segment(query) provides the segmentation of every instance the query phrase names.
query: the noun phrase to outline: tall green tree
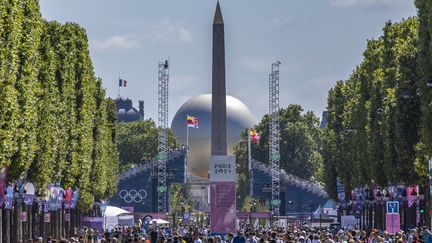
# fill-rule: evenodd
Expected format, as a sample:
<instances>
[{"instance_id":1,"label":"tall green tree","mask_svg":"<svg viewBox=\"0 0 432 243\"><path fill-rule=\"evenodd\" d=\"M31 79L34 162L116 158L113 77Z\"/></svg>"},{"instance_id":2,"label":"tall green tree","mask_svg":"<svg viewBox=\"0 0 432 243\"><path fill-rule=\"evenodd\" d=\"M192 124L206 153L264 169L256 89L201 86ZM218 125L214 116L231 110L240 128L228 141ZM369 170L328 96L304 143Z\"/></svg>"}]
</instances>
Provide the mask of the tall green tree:
<instances>
[{"instance_id":1,"label":"tall green tree","mask_svg":"<svg viewBox=\"0 0 432 243\"><path fill-rule=\"evenodd\" d=\"M143 121L139 121L127 123L120 123L117 135L118 143L118 150L120 154L120 165L124 168L131 164L138 164L145 160L147 161L153 159L158 153L158 128L153 120L145 120ZM168 137L169 148L175 148L178 144L174 134L171 130L169 130Z\"/></svg>"}]
</instances>

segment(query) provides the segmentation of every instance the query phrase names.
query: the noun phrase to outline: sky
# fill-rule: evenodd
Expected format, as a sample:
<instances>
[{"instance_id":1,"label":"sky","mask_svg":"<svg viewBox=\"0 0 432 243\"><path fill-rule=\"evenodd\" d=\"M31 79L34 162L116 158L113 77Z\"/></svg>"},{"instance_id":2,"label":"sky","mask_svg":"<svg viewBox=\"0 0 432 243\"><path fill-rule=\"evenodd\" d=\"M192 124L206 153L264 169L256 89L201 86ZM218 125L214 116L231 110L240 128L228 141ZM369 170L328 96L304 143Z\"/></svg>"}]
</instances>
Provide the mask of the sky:
<instances>
[{"instance_id":1,"label":"sky","mask_svg":"<svg viewBox=\"0 0 432 243\"><path fill-rule=\"evenodd\" d=\"M225 35L227 94L237 97L247 105L258 123L264 114L268 113L268 77L272 62L280 60L280 108L293 104L298 104L320 116L326 108L328 90L340 79L347 79L354 69L363 59L362 55L368 39L379 38L386 21L397 22L417 14L412 0L220 0L225 26ZM118 77L128 80L128 86L120 89L120 96L132 99L137 109L139 100L145 100L145 118L157 119L157 62L170 59L169 110L170 122L180 106L190 98L205 93L211 93L211 60L212 22L217 0L40 0L42 14L44 19L77 23L86 29L90 44L90 51L96 76L101 77L108 96L115 98L119 95Z\"/></svg>"}]
</instances>

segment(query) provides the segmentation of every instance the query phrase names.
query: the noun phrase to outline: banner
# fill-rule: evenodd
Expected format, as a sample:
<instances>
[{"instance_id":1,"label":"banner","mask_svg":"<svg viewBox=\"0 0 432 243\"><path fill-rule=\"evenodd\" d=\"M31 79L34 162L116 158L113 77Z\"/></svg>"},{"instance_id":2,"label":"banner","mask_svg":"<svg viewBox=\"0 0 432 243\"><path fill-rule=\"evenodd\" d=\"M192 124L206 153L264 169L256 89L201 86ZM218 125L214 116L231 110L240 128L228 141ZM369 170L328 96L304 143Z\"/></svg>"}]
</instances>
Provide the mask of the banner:
<instances>
[{"instance_id":1,"label":"banner","mask_svg":"<svg viewBox=\"0 0 432 243\"><path fill-rule=\"evenodd\" d=\"M224 235L230 232L235 232L236 212L235 193L236 195L235 182L210 182L211 214L211 234L220 234Z\"/></svg>"},{"instance_id":2,"label":"banner","mask_svg":"<svg viewBox=\"0 0 432 243\"><path fill-rule=\"evenodd\" d=\"M24 186L25 193L24 196L24 204L27 206L32 206L33 204L35 192L35 188L33 184L31 183L26 183Z\"/></svg>"},{"instance_id":3,"label":"banner","mask_svg":"<svg viewBox=\"0 0 432 243\"><path fill-rule=\"evenodd\" d=\"M354 197L351 199L355 202L355 206L356 210L362 210L363 206L364 198L364 188L360 187L359 187L355 189L354 189L352 197Z\"/></svg>"},{"instance_id":4,"label":"banner","mask_svg":"<svg viewBox=\"0 0 432 243\"><path fill-rule=\"evenodd\" d=\"M386 231L390 234L394 234L400 231L400 214L386 214Z\"/></svg>"},{"instance_id":5,"label":"banner","mask_svg":"<svg viewBox=\"0 0 432 243\"><path fill-rule=\"evenodd\" d=\"M245 220L250 218L250 213L248 212L238 212L236 213L237 219L240 219Z\"/></svg>"},{"instance_id":6,"label":"banner","mask_svg":"<svg viewBox=\"0 0 432 243\"><path fill-rule=\"evenodd\" d=\"M27 221L27 212L21 212L20 215L20 221L24 222Z\"/></svg>"},{"instance_id":7,"label":"banner","mask_svg":"<svg viewBox=\"0 0 432 243\"><path fill-rule=\"evenodd\" d=\"M407 193L408 207L412 207L415 202L418 207L419 205L419 196L418 198L419 186L417 185L411 185L413 186L408 186L407 191Z\"/></svg>"},{"instance_id":8,"label":"banner","mask_svg":"<svg viewBox=\"0 0 432 243\"><path fill-rule=\"evenodd\" d=\"M83 220L83 225L88 227L92 229L96 229L99 232L103 232L103 228L104 218L102 217L84 217Z\"/></svg>"},{"instance_id":9,"label":"banner","mask_svg":"<svg viewBox=\"0 0 432 243\"><path fill-rule=\"evenodd\" d=\"M44 213L44 222L46 223L50 223L51 221L51 214L49 213Z\"/></svg>"},{"instance_id":10,"label":"banner","mask_svg":"<svg viewBox=\"0 0 432 243\"><path fill-rule=\"evenodd\" d=\"M236 171L235 156L212 156L210 162L210 186L211 222L210 222L212 234L217 234L224 235L230 232L235 232L236 226Z\"/></svg>"},{"instance_id":11,"label":"banner","mask_svg":"<svg viewBox=\"0 0 432 243\"><path fill-rule=\"evenodd\" d=\"M79 195L79 189L76 189L73 194L72 197L71 204L71 208L74 209L76 208L76 205L78 201Z\"/></svg>"},{"instance_id":12,"label":"banner","mask_svg":"<svg viewBox=\"0 0 432 243\"><path fill-rule=\"evenodd\" d=\"M7 173L8 167L4 167L0 169L0 207L2 207L4 202L4 196L6 191L7 179Z\"/></svg>"},{"instance_id":13,"label":"banner","mask_svg":"<svg viewBox=\"0 0 432 243\"><path fill-rule=\"evenodd\" d=\"M59 186L56 187L58 191L57 207L58 210L61 210L63 205L64 189Z\"/></svg>"},{"instance_id":14,"label":"banner","mask_svg":"<svg viewBox=\"0 0 432 243\"><path fill-rule=\"evenodd\" d=\"M251 212L250 215L251 213L251 218L262 219L271 219L271 213L269 212Z\"/></svg>"},{"instance_id":15,"label":"banner","mask_svg":"<svg viewBox=\"0 0 432 243\"><path fill-rule=\"evenodd\" d=\"M72 207L72 202L73 190L71 188L67 188L69 189L65 190L64 195L64 199L65 209L71 209Z\"/></svg>"},{"instance_id":16,"label":"banner","mask_svg":"<svg viewBox=\"0 0 432 243\"><path fill-rule=\"evenodd\" d=\"M337 193L340 204L343 209L345 209L347 206L345 192L345 187L341 182L339 178L337 178Z\"/></svg>"},{"instance_id":17,"label":"banner","mask_svg":"<svg viewBox=\"0 0 432 243\"><path fill-rule=\"evenodd\" d=\"M11 185L7 187L6 191L6 195L3 197L5 198L4 203L4 208L7 209L11 209L13 208L13 204L14 188L14 183L11 184Z\"/></svg>"},{"instance_id":18,"label":"banner","mask_svg":"<svg viewBox=\"0 0 432 243\"><path fill-rule=\"evenodd\" d=\"M52 183L48 185L47 192L48 212L49 211L57 211L58 209L58 197L59 195L58 188L53 185Z\"/></svg>"}]
</instances>

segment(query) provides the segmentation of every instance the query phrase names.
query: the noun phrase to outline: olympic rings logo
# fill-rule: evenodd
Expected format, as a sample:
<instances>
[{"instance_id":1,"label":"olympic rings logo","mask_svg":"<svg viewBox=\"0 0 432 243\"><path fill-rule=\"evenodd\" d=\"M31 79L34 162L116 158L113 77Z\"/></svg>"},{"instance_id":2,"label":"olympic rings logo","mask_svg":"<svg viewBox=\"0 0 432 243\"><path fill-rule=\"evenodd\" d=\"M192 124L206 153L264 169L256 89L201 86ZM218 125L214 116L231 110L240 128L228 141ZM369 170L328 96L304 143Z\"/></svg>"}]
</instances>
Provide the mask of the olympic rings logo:
<instances>
[{"instance_id":1,"label":"olympic rings logo","mask_svg":"<svg viewBox=\"0 0 432 243\"><path fill-rule=\"evenodd\" d=\"M147 196L147 192L143 189L138 190L140 191L134 190L128 190L124 189L119 192L119 196L124 202L129 203L135 202L136 203L141 203L145 204L144 200Z\"/></svg>"}]
</instances>

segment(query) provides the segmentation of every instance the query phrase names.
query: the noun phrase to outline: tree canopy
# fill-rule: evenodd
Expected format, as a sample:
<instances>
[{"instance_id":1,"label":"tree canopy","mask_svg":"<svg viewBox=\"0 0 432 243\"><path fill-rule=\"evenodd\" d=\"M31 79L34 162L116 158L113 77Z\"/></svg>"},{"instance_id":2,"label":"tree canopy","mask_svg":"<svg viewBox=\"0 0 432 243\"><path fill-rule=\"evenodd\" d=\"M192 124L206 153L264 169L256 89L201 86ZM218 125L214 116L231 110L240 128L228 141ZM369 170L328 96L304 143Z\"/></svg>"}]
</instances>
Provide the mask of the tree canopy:
<instances>
[{"instance_id":1,"label":"tree canopy","mask_svg":"<svg viewBox=\"0 0 432 243\"><path fill-rule=\"evenodd\" d=\"M49 183L60 183L64 187L80 188L80 198L79 205L81 209L88 210L96 199L102 199L111 195L116 190L111 184L117 184L118 156L115 144L116 138L116 121L111 114L115 108L105 95L101 80L95 77L89 51L88 40L85 30L76 24L70 23L62 24L42 20L38 0L13 0L0 3L0 149L0 167L9 166L8 180L13 181L19 178L36 183L39 195L43 195Z\"/></svg>"}]
</instances>

